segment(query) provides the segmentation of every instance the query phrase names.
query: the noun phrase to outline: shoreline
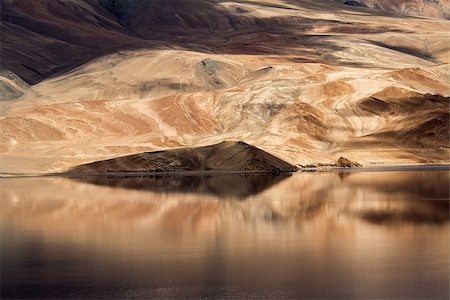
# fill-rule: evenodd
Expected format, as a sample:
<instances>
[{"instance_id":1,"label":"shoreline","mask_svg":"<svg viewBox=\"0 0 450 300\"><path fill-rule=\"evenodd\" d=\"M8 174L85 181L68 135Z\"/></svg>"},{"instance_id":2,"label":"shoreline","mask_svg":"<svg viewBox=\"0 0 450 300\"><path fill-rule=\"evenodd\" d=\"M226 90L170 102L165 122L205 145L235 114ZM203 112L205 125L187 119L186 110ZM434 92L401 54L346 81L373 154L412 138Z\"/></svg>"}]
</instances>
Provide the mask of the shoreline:
<instances>
[{"instance_id":1,"label":"shoreline","mask_svg":"<svg viewBox=\"0 0 450 300\"><path fill-rule=\"evenodd\" d=\"M244 175L281 175L301 173L324 172L346 173L353 172L381 172L404 171L433 171L450 170L450 163L446 163L444 164L411 164L389 165L367 166L357 168L333 167L326 166L322 167L309 168L303 167L293 172L281 171L277 172L265 171L219 171L211 170L207 171L203 170L181 171L160 172L144 171L89 173L0 173L0 179L17 178L53 177L69 178L92 177L146 177L169 176L200 176L231 175L235 175L239 174Z\"/></svg>"}]
</instances>

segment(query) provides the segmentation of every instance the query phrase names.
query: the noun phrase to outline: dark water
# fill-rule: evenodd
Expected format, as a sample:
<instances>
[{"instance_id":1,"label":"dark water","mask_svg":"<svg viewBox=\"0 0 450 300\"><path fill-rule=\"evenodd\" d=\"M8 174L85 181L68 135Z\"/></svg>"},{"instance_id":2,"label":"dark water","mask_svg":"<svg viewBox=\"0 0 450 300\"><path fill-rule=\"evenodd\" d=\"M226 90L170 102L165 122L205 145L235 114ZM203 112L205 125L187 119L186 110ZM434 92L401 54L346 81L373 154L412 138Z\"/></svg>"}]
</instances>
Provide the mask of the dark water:
<instances>
[{"instance_id":1,"label":"dark water","mask_svg":"<svg viewBox=\"0 0 450 300\"><path fill-rule=\"evenodd\" d=\"M362 172L358 173L299 173L291 176L221 175L216 176L99 178L0 178L1 298L178 298L289 299L306 298L449 299L449 170L433 171Z\"/></svg>"}]
</instances>

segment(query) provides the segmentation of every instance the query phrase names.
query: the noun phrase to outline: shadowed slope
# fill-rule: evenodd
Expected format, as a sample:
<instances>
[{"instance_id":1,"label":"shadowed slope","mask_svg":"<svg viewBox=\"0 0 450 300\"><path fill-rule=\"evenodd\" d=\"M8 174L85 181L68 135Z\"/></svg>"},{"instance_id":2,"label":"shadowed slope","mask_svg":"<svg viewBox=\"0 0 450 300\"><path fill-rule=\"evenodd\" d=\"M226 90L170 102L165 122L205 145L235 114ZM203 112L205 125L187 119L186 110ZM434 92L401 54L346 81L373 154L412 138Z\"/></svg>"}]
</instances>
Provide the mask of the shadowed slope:
<instances>
[{"instance_id":1,"label":"shadowed slope","mask_svg":"<svg viewBox=\"0 0 450 300\"><path fill-rule=\"evenodd\" d=\"M292 172L297 170L296 167L270 154L243 142L222 142L222 143L210 146L195 148L174 149L165 151L149 152L106 160L83 165L72 168L68 173L94 173L117 172L168 172L191 171L224 171L247 172Z\"/></svg>"},{"instance_id":2,"label":"shadowed slope","mask_svg":"<svg viewBox=\"0 0 450 300\"><path fill-rule=\"evenodd\" d=\"M366 117L379 118L384 120L385 128L380 128L375 132L360 138L360 141L365 139L389 146L397 145L405 147L435 149L439 147L446 148L450 147L449 140L450 125L449 108L449 97L444 97L437 95L423 95L411 93L405 95L405 91L393 89L388 89L369 98L359 101L358 106L365 112L360 115ZM366 147L372 143L367 142Z\"/></svg>"},{"instance_id":3,"label":"shadowed slope","mask_svg":"<svg viewBox=\"0 0 450 300\"><path fill-rule=\"evenodd\" d=\"M0 58L1 66L17 74L28 82L33 84L39 82L57 72L70 69L94 58L120 49L150 47L154 47L153 43L138 39L132 36L116 21L115 16L110 13L93 0L72 0L66 1L56 0L52 1L40 0L26 1L9 0L2 1L1 14L1 44Z\"/></svg>"}]
</instances>

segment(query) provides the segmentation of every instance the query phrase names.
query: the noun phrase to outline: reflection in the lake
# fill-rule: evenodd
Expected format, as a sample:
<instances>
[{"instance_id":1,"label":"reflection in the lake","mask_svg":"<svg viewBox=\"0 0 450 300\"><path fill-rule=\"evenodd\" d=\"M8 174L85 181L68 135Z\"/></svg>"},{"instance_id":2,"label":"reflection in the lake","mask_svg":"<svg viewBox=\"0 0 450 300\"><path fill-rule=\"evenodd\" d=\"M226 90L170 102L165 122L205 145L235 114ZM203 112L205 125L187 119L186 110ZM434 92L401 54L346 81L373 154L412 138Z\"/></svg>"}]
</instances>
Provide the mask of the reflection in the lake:
<instances>
[{"instance_id":1,"label":"reflection in the lake","mask_svg":"<svg viewBox=\"0 0 450 300\"><path fill-rule=\"evenodd\" d=\"M168 178L89 178L85 179L51 178L0 179L1 281L1 298L68 298L212 298L449 298L449 171L405 171L398 172L320 173L302 173L287 177L248 177L238 175Z\"/></svg>"},{"instance_id":2,"label":"reflection in the lake","mask_svg":"<svg viewBox=\"0 0 450 300\"><path fill-rule=\"evenodd\" d=\"M244 198L258 193L291 176L289 173L282 174L252 173L219 173L215 174L172 175L164 175L140 176L136 175L122 176L93 176L77 177L73 179L99 185L157 192L174 193L188 193L211 194L221 198L228 198L232 197L239 198Z\"/></svg>"}]
</instances>

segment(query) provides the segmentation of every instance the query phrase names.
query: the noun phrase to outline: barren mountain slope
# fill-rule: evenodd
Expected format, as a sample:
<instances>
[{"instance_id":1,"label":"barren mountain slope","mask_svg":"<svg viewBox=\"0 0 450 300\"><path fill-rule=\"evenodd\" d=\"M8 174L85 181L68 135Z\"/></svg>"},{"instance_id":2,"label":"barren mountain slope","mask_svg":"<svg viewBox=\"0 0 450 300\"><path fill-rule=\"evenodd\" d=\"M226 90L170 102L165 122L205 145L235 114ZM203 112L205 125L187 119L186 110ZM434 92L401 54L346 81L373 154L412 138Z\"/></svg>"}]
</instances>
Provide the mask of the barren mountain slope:
<instances>
[{"instance_id":1,"label":"barren mountain slope","mask_svg":"<svg viewBox=\"0 0 450 300\"><path fill-rule=\"evenodd\" d=\"M1 26L0 61L1 67L17 74L28 82L33 84L41 81L49 76L87 62L96 57L122 49L148 47L155 46L151 42L141 40L130 35L117 21L115 16L101 6L94 0L35 0L31 1L11 0L2 0L1 13Z\"/></svg>"},{"instance_id":2,"label":"barren mountain slope","mask_svg":"<svg viewBox=\"0 0 450 300\"><path fill-rule=\"evenodd\" d=\"M178 1L170 1L164 6L176 20L163 21L164 14L145 19L146 9L133 8L126 19L117 19L118 26L139 36L132 39L153 39L163 46L121 51L98 58L86 64L32 86L21 99L0 103L0 172L34 172L63 171L79 164L147 151L210 145L227 140L241 140L296 165L335 162L341 155L366 165L379 164L449 162L448 37L449 21L388 15L344 5L331 0L273 1L197 1L195 6L177 6ZM197 15L204 8L208 24Z\"/></svg>"}]
</instances>

